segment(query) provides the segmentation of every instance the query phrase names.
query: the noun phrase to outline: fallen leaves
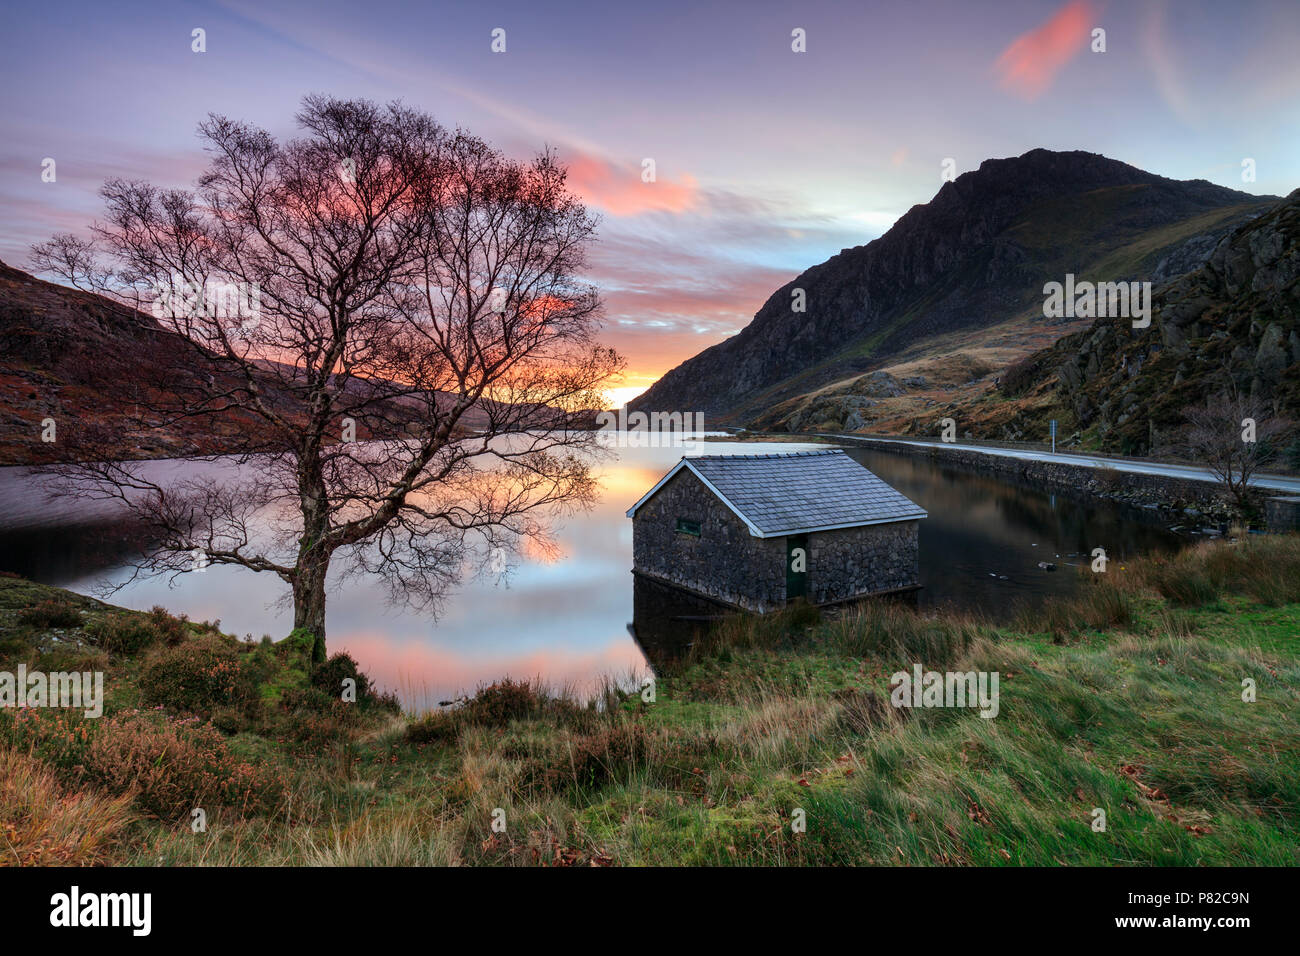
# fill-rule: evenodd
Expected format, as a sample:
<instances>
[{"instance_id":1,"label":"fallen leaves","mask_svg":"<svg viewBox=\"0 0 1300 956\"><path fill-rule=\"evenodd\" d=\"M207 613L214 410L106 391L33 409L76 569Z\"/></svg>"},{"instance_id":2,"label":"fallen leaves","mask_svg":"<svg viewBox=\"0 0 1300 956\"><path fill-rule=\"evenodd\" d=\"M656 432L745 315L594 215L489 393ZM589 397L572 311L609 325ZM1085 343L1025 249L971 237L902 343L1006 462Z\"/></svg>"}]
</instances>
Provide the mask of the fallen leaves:
<instances>
[{"instance_id":1,"label":"fallen leaves","mask_svg":"<svg viewBox=\"0 0 1300 956\"><path fill-rule=\"evenodd\" d=\"M1119 767L1119 773L1129 779L1148 802L1157 816L1166 821L1181 827L1196 836L1203 836L1213 832L1212 828L1203 823L1187 822L1196 816L1185 811L1181 811L1174 807L1166 794L1157 787L1147 785L1138 777L1145 769L1139 765L1126 764Z\"/></svg>"}]
</instances>

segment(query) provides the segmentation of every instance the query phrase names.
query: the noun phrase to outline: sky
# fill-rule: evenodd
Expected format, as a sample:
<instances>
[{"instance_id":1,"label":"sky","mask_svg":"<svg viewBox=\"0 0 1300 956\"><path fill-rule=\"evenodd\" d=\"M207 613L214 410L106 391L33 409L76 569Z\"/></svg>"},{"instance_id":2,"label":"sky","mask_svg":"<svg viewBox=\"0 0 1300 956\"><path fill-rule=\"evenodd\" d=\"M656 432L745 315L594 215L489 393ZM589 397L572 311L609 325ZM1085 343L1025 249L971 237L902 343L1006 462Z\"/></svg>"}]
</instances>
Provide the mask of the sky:
<instances>
[{"instance_id":1,"label":"sky","mask_svg":"<svg viewBox=\"0 0 1300 956\"><path fill-rule=\"evenodd\" d=\"M1300 185L1300 8L1296 0L1068 0L910 0L901 3L621 2L562 3L422 2L74 2L57 5L7 4L0 16L0 224L0 260L25 268L30 245L60 231L82 232L104 210L97 189L112 176L190 186L206 164L194 129L209 111L253 122L284 138L294 135L293 115L305 93L402 101L431 113L445 126L464 126L522 160L550 145L570 167L571 183L601 220L589 276L606 298L604 340L626 356L629 370L612 394L625 401L674 365L743 328L772 292L808 267L879 236L910 207L933 198L949 158L958 173L1039 147L1095 151L1174 179L1200 178L1253 193L1285 195ZM45 159L55 159L55 182L41 180ZM204 30L205 52L192 50L195 29ZM1093 51L1095 29L1105 30L1105 51ZM504 30L504 52L493 51L493 30ZM654 160L654 182L641 178L646 159ZM1254 181L1243 181L1244 160L1253 160Z\"/></svg>"}]
</instances>

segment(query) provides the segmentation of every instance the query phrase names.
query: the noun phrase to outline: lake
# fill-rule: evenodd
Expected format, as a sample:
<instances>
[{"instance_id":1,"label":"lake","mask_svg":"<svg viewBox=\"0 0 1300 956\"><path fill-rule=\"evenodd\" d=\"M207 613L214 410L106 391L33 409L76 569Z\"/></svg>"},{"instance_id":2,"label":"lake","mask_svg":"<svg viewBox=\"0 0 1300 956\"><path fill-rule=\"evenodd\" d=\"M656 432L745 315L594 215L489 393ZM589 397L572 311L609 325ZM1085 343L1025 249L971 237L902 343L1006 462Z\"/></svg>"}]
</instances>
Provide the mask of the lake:
<instances>
[{"instance_id":1,"label":"lake","mask_svg":"<svg viewBox=\"0 0 1300 956\"><path fill-rule=\"evenodd\" d=\"M447 601L439 619L388 606L383 586L354 579L330 588L327 612L329 649L348 651L381 686L397 691L408 706L422 709L501 677L534 678L580 691L605 677L631 682L648 671L647 659L628 629L633 620L632 527L624 512L684 454L744 454L798 451L828 446L797 443L745 443L725 441L691 442L689 447L621 447L598 467L603 493L595 508L554 525L560 555L524 557L506 580L472 576ZM1092 548L1103 547L1115 566L1138 553L1174 550L1180 539L1141 511L1108 504L1085 504L940 467L926 460L862 448L847 448L849 454L930 512L920 529L921 606L951 604L1005 617L1018 603L1069 592L1076 584L1073 566L1088 565ZM0 569L97 597L97 586L128 582L107 601L143 611L157 604L196 620L220 620L223 630L240 635L283 637L291 627L291 609L280 604L288 589L277 577L222 565L183 575L171 587L165 577L131 581L129 536L109 511L82 501L49 501L43 479L22 468L3 468L0 477ZM203 464L172 461L151 465L178 475ZM1040 560L1059 565L1056 574L1038 569Z\"/></svg>"}]
</instances>

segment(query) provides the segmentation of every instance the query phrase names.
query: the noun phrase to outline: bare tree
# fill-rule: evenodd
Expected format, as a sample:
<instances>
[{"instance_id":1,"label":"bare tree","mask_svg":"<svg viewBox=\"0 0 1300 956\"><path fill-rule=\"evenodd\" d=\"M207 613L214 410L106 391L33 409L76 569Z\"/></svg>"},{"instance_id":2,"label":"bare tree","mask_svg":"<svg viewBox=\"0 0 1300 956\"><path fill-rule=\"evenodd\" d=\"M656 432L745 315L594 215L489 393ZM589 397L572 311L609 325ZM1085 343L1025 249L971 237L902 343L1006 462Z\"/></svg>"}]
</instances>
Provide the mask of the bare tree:
<instances>
[{"instance_id":1,"label":"bare tree","mask_svg":"<svg viewBox=\"0 0 1300 956\"><path fill-rule=\"evenodd\" d=\"M99 266L97 252L94 241L71 233L58 233L46 242L34 244L31 248L29 262L34 272L50 274L72 287L82 291L114 295L112 270L104 270Z\"/></svg>"},{"instance_id":2,"label":"bare tree","mask_svg":"<svg viewBox=\"0 0 1300 956\"><path fill-rule=\"evenodd\" d=\"M1276 439L1289 428L1289 423L1273 415L1267 404L1261 400L1243 393L1229 378L1222 391L1208 397L1203 404L1186 409L1183 415L1189 424L1185 438L1185 453L1195 462L1204 463L1224 486L1242 513L1248 513L1253 505L1252 479L1276 454Z\"/></svg>"},{"instance_id":3,"label":"bare tree","mask_svg":"<svg viewBox=\"0 0 1300 956\"><path fill-rule=\"evenodd\" d=\"M276 574L291 586L295 627L308 630L324 652L326 579L337 554L343 571L381 575L396 598L434 606L472 558L511 552L526 537L546 544L546 516L594 500L590 461L598 446L580 413L605 406L601 389L621 368L621 358L595 341L600 305L596 290L579 279L596 223L566 186L566 171L548 151L529 163L513 161L466 131L447 132L427 115L401 105L307 97L296 118L305 135L283 144L261 129L213 115L199 126L213 160L195 190L166 190L141 182L109 181L102 190L109 213L94 230L115 268L102 270L84 245L57 240L36 251L57 274L113 276L111 286L127 302L143 297L180 348L166 349L130 383L132 413L154 426L195 418L221 433L221 455L203 474L168 483L155 467L122 461L109 436L78 451L79 464L60 468L66 492L118 499L151 529L156 543L140 561L144 573L178 573L213 562Z\"/></svg>"}]
</instances>

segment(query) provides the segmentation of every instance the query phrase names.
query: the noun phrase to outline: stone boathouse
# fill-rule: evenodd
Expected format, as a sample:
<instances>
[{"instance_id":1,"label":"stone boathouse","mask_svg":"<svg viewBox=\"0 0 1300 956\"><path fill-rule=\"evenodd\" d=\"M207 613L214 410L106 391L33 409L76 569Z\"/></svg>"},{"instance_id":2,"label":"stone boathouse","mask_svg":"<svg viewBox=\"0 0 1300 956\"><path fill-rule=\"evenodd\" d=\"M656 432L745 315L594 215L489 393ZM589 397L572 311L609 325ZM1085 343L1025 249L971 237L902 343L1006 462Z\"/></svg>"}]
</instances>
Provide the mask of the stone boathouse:
<instances>
[{"instance_id":1,"label":"stone boathouse","mask_svg":"<svg viewBox=\"0 0 1300 956\"><path fill-rule=\"evenodd\" d=\"M773 610L801 597L815 604L828 604L918 587L918 530L926 512L839 449L781 454L684 457L626 513L633 521L634 573L686 589L736 607L762 612Z\"/></svg>"}]
</instances>

